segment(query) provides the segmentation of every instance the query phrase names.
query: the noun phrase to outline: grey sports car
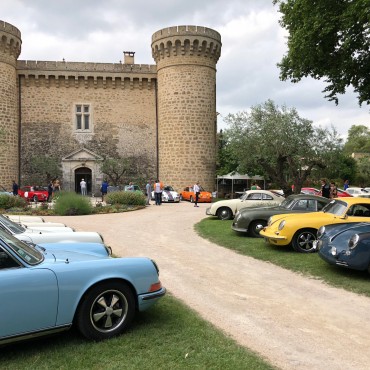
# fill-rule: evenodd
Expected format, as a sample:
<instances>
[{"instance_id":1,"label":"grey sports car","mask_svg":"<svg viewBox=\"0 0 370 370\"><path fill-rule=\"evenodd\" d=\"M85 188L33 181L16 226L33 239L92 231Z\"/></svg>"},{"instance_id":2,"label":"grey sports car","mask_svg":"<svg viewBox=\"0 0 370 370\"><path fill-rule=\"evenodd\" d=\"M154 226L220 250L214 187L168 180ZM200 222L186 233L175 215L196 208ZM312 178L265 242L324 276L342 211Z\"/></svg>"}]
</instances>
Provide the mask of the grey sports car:
<instances>
[{"instance_id":1,"label":"grey sports car","mask_svg":"<svg viewBox=\"0 0 370 370\"><path fill-rule=\"evenodd\" d=\"M300 194L296 195L289 195L280 205L271 207L247 208L241 209L235 216L234 221L231 227L235 232L246 233L253 237L260 237L259 233L261 229L267 225L269 217L278 214L294 213L315 212L320 211L331 200L324 197L306 194Z\"/></svg>"}]
</instances>

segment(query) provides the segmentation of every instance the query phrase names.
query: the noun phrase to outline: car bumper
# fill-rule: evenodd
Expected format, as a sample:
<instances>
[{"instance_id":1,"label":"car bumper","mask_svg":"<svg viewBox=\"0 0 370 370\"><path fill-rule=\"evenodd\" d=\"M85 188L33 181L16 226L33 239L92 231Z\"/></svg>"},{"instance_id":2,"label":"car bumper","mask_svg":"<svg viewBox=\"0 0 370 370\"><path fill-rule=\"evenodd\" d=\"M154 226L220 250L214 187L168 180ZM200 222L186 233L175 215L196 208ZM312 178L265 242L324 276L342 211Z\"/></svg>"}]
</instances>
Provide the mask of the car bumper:
<instances>
[{"instance_id":1,"label":"car bumper","mask_svg":"<svg viewBox=\"0 0 370 370\"><path fill-rule=\"evenodd\" d=\"M161 298L166 294L166 290L163 286L161 289L155 292L148 293L142 294L138 296L138 310L140 311L144 311L149 308L154 304Z\"/></svg>"},{"instance_id":2,"label":"car bumper","mask_svg":"<svg viewBox=\"0 0 370 370\"><path fill-rule=\"evenodd\" d=\"M264 238L265 242L274 245L279 245L284 246L290 244L290 240L285 236L281 235L277 235L272 233L267 233L262 230L260 233L260 235Z\"/></svg>"},{"instance_id":3,"label":"car bumper","mask_svg":"<svg viewBox=\"0 0 370 370\"><path fill-rule=\"evenodd\" d=\"M248 233L248 229L246 228L241 228L236 225L232 224L231 228L233 228L231 229L237 232L244 233Z\"/></svg>"},{"instance_id":4,"label":"car bumper","mask_svg":"<svg viewBox=\"0 0 370 370\"><path fill-rule=\"evenodd\" d=\"M212 215L212 216L215 214L211 213L211 207L210 207L206 209L206 215Z\"/></svg>"}]
</instances>

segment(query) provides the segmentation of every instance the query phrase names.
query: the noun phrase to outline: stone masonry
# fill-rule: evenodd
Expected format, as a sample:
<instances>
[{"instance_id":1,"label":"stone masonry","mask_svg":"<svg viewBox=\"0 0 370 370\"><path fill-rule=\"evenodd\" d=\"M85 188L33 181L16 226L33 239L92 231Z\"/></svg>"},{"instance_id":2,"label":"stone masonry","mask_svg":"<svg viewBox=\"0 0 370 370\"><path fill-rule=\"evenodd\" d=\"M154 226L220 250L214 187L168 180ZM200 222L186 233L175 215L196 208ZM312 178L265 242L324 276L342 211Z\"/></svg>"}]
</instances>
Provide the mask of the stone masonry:
<instances>
[{"instance_id":1,"label":"stone masonry","mask_svg":"<svg viewBox=\"0 0 370 370\"><path fill-rule=\"evenodd\" d=\"M9 188L13 179L25 185L24 181L32 175L32 167L38 160L51 159L58 163L63 175L62 183L65 190L77 190L81 177L87 177L91 193L98 192L102 178L99 168L102 159L130 156L146 156L150 161L147 176L155 177L179 190L199 180L206 190L213 190L215 181L216 99L216 65L221 49L221 38L217 32L203 27L189 26L172 27L155 32L152 39L152 53L157 65L134 65L134 52L125 52L123 63L86 63L59 61L29 61L17 60L21 46L21 36L19 30L7 23L0 21L1 48L0 53L0 85L2 97L0 101L0 184ZM78 115L82 116L82 127L78 120ZM89 122L85 128L85 117Z\"/></svg>"}]
</instances>

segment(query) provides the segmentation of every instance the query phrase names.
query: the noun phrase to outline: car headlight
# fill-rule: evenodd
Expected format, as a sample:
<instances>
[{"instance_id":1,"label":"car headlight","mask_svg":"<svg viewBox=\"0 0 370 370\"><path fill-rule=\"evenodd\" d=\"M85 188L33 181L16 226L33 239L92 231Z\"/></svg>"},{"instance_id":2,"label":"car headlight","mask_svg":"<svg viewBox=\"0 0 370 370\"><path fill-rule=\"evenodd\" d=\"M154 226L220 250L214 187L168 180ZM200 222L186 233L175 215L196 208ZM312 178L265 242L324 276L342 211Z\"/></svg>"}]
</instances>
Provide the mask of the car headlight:
<instances>
[{"instance_id":1,"label":"car headlight","mask_svg":"<svg viewBox=\"0 0 370 370\"><path fill-rule=\"evenodd\" d=\"M322 237L322 236L325 232L325 226L321 226L318 230L317 232L317 236L318 238Z\"/></svg>"},{"instance_id":2,"label":"car headlight","mask_svg":"<svg viewBox=\"0 0 370 370\"><path fill-rule=\"evenodd\" d=\"M357 245L359 241L360 238L358 234L354 234L350 239L348 243L349 249L354 249Z\"/></svg>"},{"instance_id":3,"label":"car headlight","mask_svg":"<svg viewBox=\"0 0 370 370\"><path fill-rule=\"evenodd\" d=\"M279 225L278 228L279 232L280 231L284 228L285 224L285 220L282 220Z\"/></svg>"}]
</instances>

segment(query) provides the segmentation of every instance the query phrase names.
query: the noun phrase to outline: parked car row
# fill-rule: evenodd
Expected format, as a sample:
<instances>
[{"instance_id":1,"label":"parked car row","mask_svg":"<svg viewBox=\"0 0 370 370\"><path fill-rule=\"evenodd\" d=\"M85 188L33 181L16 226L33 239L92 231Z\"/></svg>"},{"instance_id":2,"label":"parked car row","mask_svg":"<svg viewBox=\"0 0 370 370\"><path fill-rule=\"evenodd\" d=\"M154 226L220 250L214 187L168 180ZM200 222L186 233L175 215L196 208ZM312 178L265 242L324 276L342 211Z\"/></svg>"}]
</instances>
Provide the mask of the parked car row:
<instances>
[{"instance_id":1,"label":"parked car row","mask_svg":"<svg viewBox=\"0 0 370 370\"><path fill-rule=\"evenodd\" d=\"M63 224L44 222L43 218L28 216L18 216L6 217L0 215L0 299L3 303L0 318L0 345L12 342L67 330L74 324L85 338L97 341L107 339L122 333L129 325L137 311L143 311L149 308L167 292L159 280L159 269L155 262L149 258L111 258L112 250L104 244L103 236L96 232L77 232Z\"/></svg>"},{"instance_id":2,"label":"parked car row","mask_svg":"<svg viewBox=\"0 0 370 370\"><path fill-rule=\"evenodd\" d=\"M252 237L263 237L266 243L276 246L291 246L296 252L309 253L317 252L320 257L329 264L356 270L367 270L370 274L370 198L359 196L343 196L332 200L316 195L312 195L307 193L289 196L279 205L264 207L262 203L256 204L252 207L244 206L236 212L231 228L238 233L245 233ZM206 214L216 216L221 219L232 218L232 210L223 218L221 209L235 202L220 201L217 207L207 209ZM247 192L244 197L248 199L251 193Z\"/></svg>"}]
</instances>

